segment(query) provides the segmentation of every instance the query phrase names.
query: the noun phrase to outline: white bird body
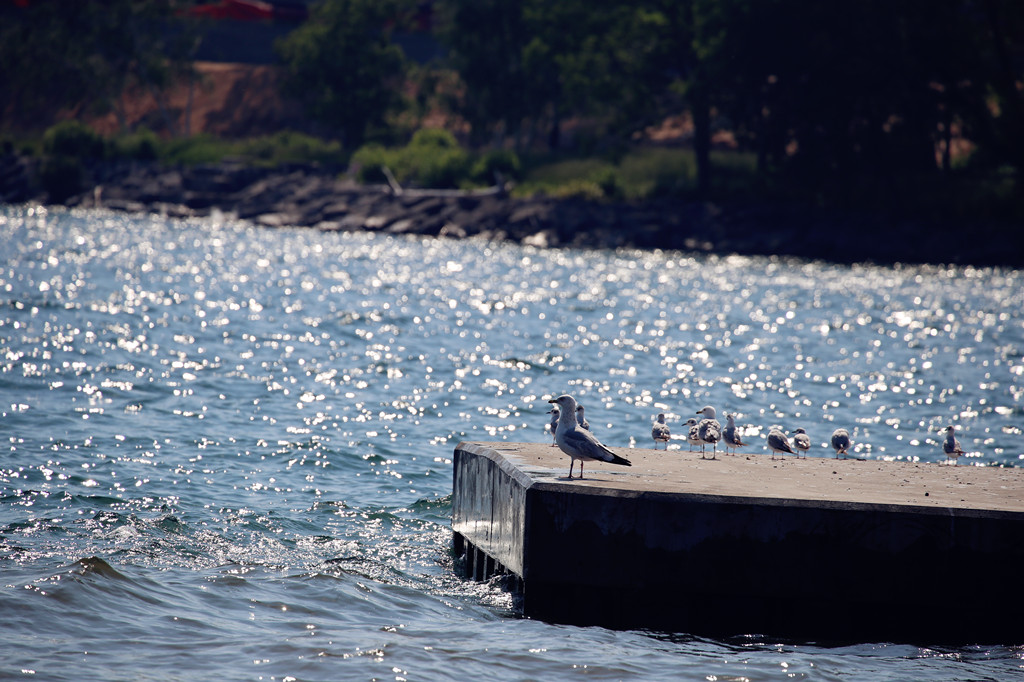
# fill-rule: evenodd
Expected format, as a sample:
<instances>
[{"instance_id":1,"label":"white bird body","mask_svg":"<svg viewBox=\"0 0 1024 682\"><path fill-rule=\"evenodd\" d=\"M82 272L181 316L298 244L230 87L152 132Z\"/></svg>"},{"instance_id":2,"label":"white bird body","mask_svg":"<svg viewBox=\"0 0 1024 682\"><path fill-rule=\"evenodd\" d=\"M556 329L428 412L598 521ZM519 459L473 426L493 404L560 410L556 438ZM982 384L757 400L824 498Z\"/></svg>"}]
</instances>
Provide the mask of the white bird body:
<instances>
[{"instance_id":1,"label":"white bird body","mask_svg":"<svg viewBox=\"0 0 1024 682\"><path fill-rule=\"evenodd\" d=\"M686 423L688 428L687 437L687 441L690 446L690 451L692 451L693 447L702 445L699 435L698 423L695 418L689 418Z\"/></svg>"},{"instance_id":2,"label":"white bird body","mask_svg":"<svg viewBox=\"0 0 1024 682\"><path fill-rule=\"evenodd\" d=\"M548 413L552 415L549 425L552 438L552 447L556 447L557 443L555 436L557 426L560 412L558 408L554 406Z\"/></svg>"},{"instance_id":3,"label":"white bird body","mask_svg":"<svg viewBox=\"0 0 1024 682\"><path fill-rule=\"evenodd\" d=\"M704 457L704 446L709 444L713 446L713 454L712 459L715 459L717 443L721 440L721 426L716 417L716 412L714 408L710 406L706 406L700 410L695 414L701 414L705 417L698 422L698 434L702 447L702 460Z\"/></svg>"},{"instance_id":4,"label":"white bird body","mask_svg":"<svg viewBox=\"0 0 1024 682\"><path fill-rule=\"evenodd\" d=\"M851 444L849 433L846 429L841 428L837 428L833 433L831 437L831 443L836 452L836 459L841 454L846 457Z\"/></svg>"},{"instance_id":5,"label":"white bird body","mask_svg":"<svg viewBox=\"0 0 1024 682\"><path fill-rule=\"evenodd\" d=\"M783 454L796 454L789 442L783 431L776 427L772 427L767 436L767 443L772 452L772 459L775 459L775 452Z\"/></svg>"},{"instance_id":6,"label":"white bird body","mask_svg":"<svg viewBox=\"0 0 1024 682\"><path fill-rule=\"evenodd\" d=\"M659 413L656 422L652 428L652 437L655 442L655 448L656 450L659 443L664 443L667 451L667 446L670 439L670 430L666 422L666 418L664 413Z\"/></svg>"},{"instance_id":7,"label":"white bird body","mask_svg":"<svg viewBox=\"0 0 1024 682\"><path fill-rule=\"evenodd\" d=\"M600 443L592 433L580 427L576 418L576 401L572 396L562 395L557 398L548 401L558 405L560 409L559 419L555 432L555 439L560 449L571 458L569 474L571 480L574 462L580 460L580 471L579 478L583 479L583 462L595 460L628 466L632 466L630 461L616 454Z\"/></svg>"},{"instance_id":8,"label":"white bird body","mask_svg":"<svg viewBox=\"0 0 1024 682\"><path fill-rule=\"evenodd\" d=\"M584 429L590 431L590 426L584 415L584 409L582 405L578 405L575 410L578 425Z\"/></svg>"},{"instance_id":9,"label":"white bird body","mask_svg":"<svg viewBox=\"0 0 1024 682\"><path fill-rule=\"evenodd\" d=\"M735 451L736 448L746 446L748 443L743 442L740 436L737 432L733 414L726 414L727 423L722 432L722 440L726 447L727 454L730 447Z\"/></svg>"},{"instance_id":10,"label":"white bird body","mask_svg":"<svg viewBox=\"0 0 1024 682\"><path fill-rule=\"evenodd\" d=\"M803 428L796 428L794 434L793 443L798 453L803 452L805 453L809 451L811 446L811 442L809 437Z\"/></svg>"},{"instance_id":11,"label":"white bird body","mask_svg":"<svg viewBox=\"0 0 1024 682\"><path fill-rule=\"evenodd\" d=\"M964 453L959 442L955 436L955 428L952 424L945 428L946 438L943 444L943 451L947 458L947 464L950 458L958 465L958 458Z\"/></svg>"}]
</instances>

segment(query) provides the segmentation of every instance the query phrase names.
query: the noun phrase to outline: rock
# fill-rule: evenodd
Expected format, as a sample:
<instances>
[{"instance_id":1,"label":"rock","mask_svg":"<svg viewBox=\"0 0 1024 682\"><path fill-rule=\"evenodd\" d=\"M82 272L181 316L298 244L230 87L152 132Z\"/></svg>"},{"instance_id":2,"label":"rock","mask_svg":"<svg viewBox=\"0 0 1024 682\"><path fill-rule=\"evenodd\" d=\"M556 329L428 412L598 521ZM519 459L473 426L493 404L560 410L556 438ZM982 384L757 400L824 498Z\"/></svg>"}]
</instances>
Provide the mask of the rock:
<instances>
[{"instance_id":1,"label":"rock","mask_svg":"<svg viewBox=\"0 0 1024 682\"><path fill-rule=\"evenodd\" d=\"M386 229L387 232L393 234L419 233L417 224L415 220L408 218L402 218L388 225Z\"/></svg>"},{"instance_id":2,"label":"rock","mask_svg":"<svg viewBox=\"0 0 1024 682\"><path fill-rule=\"evenodd\" d=\"M620 202L597 203L580 199L514 198L502 192L462 193L451 191L409 190L396 194L388 185L361 185L337 179L333 172L305 164L274 169L256 168L233 162L188 167L164 167L152 162L113 161L92 163L86 170L90 182L85 191L66 200L67 206L100 207L131 212L154 212L174 217L200 216L222 211L270 228L287 225L310 226L323 231L365 230L459 238L481 235L489 239L511 240L539 248L558 247L672 249L705 252L799 256L842 262L921 262L1024 266L1024 247L1019 226L983 220L969 226L856 212L829 211L797 204L747 202L727 205L678 199L658 199L639 204ZM0 157L0 201L10 203L40 201L45 195L38 183L37 160L8 151Z\"/></svg>"},{"instance_id":3,"label":"rock","mask_svg":"<svg viewBox=\"0 0 1024 682\"><path fill-rule=\"evenodd\" d=\"M545 230L527 236L521 240L524 245L540 248L548 248L557 245L557 237L553 230Z\"/></svg>"},{"instance_id":4,"label":"rock","mask_svg":"<svg viewBox=\"0 0 1024 682\"><path fill-rule=\"evenodd\" d=\"M260 215L253 221L260 225L268 227L281 227L293 225L297 224L298 218L295 213L282 212L280 213L269 213Z\"/></svg>"},{"instance_id":5,"label":"rock","mask_svg":"<svg viewBox=\"0 0 1024 682\"><path fill-rule=\"evenodd\" d=\"M466 238L468 235L465 229L461 226L455 223L449 223L444 224L439 232L439 236L460 239Z\"/></svg>"}]
</instances>

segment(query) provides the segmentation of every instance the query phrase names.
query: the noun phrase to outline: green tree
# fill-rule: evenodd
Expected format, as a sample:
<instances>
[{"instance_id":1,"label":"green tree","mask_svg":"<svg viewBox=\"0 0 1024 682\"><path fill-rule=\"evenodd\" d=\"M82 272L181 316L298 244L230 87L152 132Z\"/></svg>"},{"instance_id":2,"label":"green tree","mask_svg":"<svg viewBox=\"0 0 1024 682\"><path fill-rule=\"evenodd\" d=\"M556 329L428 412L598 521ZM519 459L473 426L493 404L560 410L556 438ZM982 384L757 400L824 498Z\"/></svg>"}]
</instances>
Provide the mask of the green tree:
<instances>
[{"instance_id":1,"label":"green tree","mask_svg":"<svg viewBox=\"0 0 1024 682\"><path fill-rule=\"evenodd\" d=\"M616 135L650 117L650 101L659 82L652 56L650 34L662 18L642 5L613 0L565 0L555 3L538 0L448 0L442 4L442 39L450 50L451 65L459 72L465 87L461 111L471 125L473 143L481 144L493 133L515 136L525 124L532 130L547 129L549 146L555 150L561 145L561 122L568 116L582 116L607 125L606 131Z\"/></svg>"},{"instance_id":2,"label":"green tree","mask_svg":"<svg viewBox=\"0 0 1024 682\"><path fill-rule=\"evenodd\" d=\"M178 19L179 31L166 30L178 4L167 0L111 0L102 3L72 2L3 3L0 7L0 92L4 93L1 115L6 126L18 128L47 127L61 109L76 107L103 111L114 110L121 119L120 97L126 86L135 85L148 89L160 101L173 75L189 71L188 52L195 39L183 20Z\"/></svg>"},{"instance_id":3,"label":"green tree","mask_svg":"<svg viewBox=\"0 0 1024 682\"><path fill-rule=\"evenodd\" d=\"M277 48L284 61L287 74L285 85L286 92L301 101L313 118L339 131L346 149L358 147L364 140L385 128L387 116L397 110L401 103L400 90L405 69L404 56L400 48L392 43L387 28L388 20L396 14L399 2L374 0L327 0L313 8L310 19L279 42Z\"/></svg>"},{"instance_id":4,"label":"green tree","mask_svg":"<svg viewBox=\"0 0 1024 682\"><path fill-rule=\"evenodd\" d=\"M1021 48L1012 27L1022 27L1022 5L992 0L980 7L965 0L913 0L812 4L791 0L684 0L660 5L669 27L662 37L667 62L674 65L678 74L675 86L694 119L699 183L704 190L710 186L710 130L715 113L745 148L755 150L763 173L784 172L808 188L837 192L868 182L886 191L897 187L892 180L936 173L940 167L949 168L949 158L936 164L936 150L948 150L953 127L967 133L977 144L1007 160L1024 118L1004 114L1020 110L1021 90L1004 86L1007 81L1022 82L1019 71L1007 77L998 46L1009 52ZM992 30L991 8L1004 32Z\"/></svg>"},{"instance_id":5,"label":"green tree","mask_svg":"<svg viewBox=\"0 0 1024 682\"><path fill-rule=\"evenodd\" d=\"M522 54L528 81L527 99L531 104L531 114L536 118L547 114L551 120L549 140L551 148L559 147L560 121L568 115L584 116L604 124L605 133L612 136L624 136L651 120L652 102L663 85L661 76L662 66L655 61L657 42L651 39L662 27L665 18L642 3L625 3L618 0L565 1L554 3L533 0L524 4L524 14L531 37Z\"/></svg>"},{"instance_id":6,"label":"green tree","mask_svg":"<svg viewBox=\"0 0 1024 682\"><path fill-rule=\"evenodd\" d=\"M983 140L985 156L994 165L1006 163L1015 167L1019 177L1024 171L1024 64L1019 55L1024 54L1024 4L1015 0L984 0L978 8L964 0L964 4L974 11L960 13L972 23L965 52L976 57L970 62L977 65L976 73L985 75L973 82L989 96L983 106L961 106L965 123ZM958 97L954 100L962 104L977 103L979 98Z\"/></svg>"},{"instance_id":7,"label":"green tree","mask_svg":"<svg viewBox=\"0 0 1024 682\"><path fill-rule=\"evenodd\" d=\"M482 145L496 128L513 135L517 132L528 107L526 96L527 82L522 63L522 52L529 38L520 3L507 0L448 0L439 6L440 23L439 36L449 50L450 65L459 73L465 87L459 106L460 112L469 123L471 144Z\"/></svg>"}]
</instances>

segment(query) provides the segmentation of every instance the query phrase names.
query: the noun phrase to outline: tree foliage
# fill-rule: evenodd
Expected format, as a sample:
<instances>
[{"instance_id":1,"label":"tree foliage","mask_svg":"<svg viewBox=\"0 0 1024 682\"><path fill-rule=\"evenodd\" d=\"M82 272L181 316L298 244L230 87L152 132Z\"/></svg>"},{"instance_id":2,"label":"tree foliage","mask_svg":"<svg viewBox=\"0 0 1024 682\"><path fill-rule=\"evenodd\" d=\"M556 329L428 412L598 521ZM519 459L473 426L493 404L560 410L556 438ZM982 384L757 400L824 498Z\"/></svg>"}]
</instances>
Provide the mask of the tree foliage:
<instances>
[{"instance_id":1,"label":"tree foliage","mask_svg":"<svg viewBox=\"0 0 1024 682\"><path fill-rule=\"evenodd\" d=\"M48 124L60 108L82 106L97 111L113 111L122 117L120 97L127 86L143 87L158 97L169 84L173 75L189 70L189 53L196 42L183 19L175 18L180 30L168 31L168 23L175 14L178 4L172 0L108 0L104 2L48 2L0 3L0 92L4 93L0 114L5 127L37 127Z\"/></svg>"},{"instance_id":2,"label":"tree foliage","mask_svg":"<svg viewBox=\"0 0 1024 682\"><path fill-rule=\"evenodd\" d=\"M863 191L896 192L908 178L951 176L953 171L1019 179L1024 168L1024 4L1018 0L860 0L842 3L759 0L435 0L435 32L447 49L443 66L457 73L452 102L473 147L560 150L583 145L583 134L572 140L566 131L587 129L590 151L620 152L645 127L670 115L686 114L691 122L698 192L708 194L722 170L713 151L717 131L728 131L740 151L756 158L759 172L821 195L863 185ZM0 2L0 94L4 128L51 122L56 108L84 103L117 111L120 94L129 84L159 93L187 60L189 31L167 31L167 23L186 0L107 0L103 2ZM305 104L311 117L341 134L345 149L356 149L365 141L385 140L409 77L401 50L391 42L390 30L413 10L414 0L324 0L313 6L312 18L280 43L290 93ZM425 102L436 102L442 79L421 76L417 122L425 120ZM953 157L954 142L970 152Z\"/></svg>"},{"instance_id":3,"label":"tree foliage","mask_svg":"<svg viewBox=\"0 0 1024 682\"><path fill-rule=\"evenodd\" d=\"M283 39L277 46L287 68L286 90L303 103L311 116L341 133L343 144L349 148L357 147L376 130L383 128L386 117L400 104L399 89L404 71L404 57L400 48L391 42L385 27L396 8L396 3L382 0L327 0L313 8L310 20Z\"/></svg>"},{"instance_id":4,"label":"tree foliage","mask_svg":"<svg viewBox=\"0 0 1024 682\"><path fill-rule=\"evenodd\" d=\"M489 133L547 127L552 146L558 145L560 127L569 116L604 121L604 136L625 138L656 118L685 109L692 117L700 187L709 189L711 139L716 127L729 127L742 149L756 152L762 172L784 172L812 184L840 186L865 177L885 179L904 174L932 173L950 169L949 148L954 131L975 146L975 163L1024 169L1024 4L1010 0L866 0L850 3L810 3L788 0L564 0L560 2L444 0L444 38L467 89L463 105L477 141Z\"/></svg>"}]
</instances>

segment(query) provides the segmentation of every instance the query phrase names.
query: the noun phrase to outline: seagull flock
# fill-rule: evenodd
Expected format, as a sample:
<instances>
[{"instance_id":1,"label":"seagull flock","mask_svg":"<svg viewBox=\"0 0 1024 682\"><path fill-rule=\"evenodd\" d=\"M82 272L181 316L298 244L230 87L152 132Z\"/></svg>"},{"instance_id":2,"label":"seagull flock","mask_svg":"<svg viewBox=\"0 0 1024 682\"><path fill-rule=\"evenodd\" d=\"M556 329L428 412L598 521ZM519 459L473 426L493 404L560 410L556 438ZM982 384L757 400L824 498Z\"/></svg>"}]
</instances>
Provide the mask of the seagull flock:
<instances>
[{"instance_id":1,"label":"seagull flock","mask_svg":"<svg viewBox=\"0 0 1024 682\"><path fill-rule=\"evenodd\" d=\"M631 465L629 460L614 453L597 439L584 416L584 408L572 396L565 394L547 401L555 406L550 411L550 428L553 438L552 447L558 447L570 457L569 479L573 478L572 473L576 460L581 464L578 478L583 479L583 461L600 461L627 466ZM735 454L737 449L747 445L737 427L734 413L727 414L725 428L721 426L714 407L707 405L694 413L701 418L690 417L685 423L685 438L692 451L699 446L702 459L717 459L717 446L722 445L726 454ZM811 440L804 428L796 428L791 441L779 426L771 426L766 439L773 461L777 454L784 459L785 455L804 456L811 450ZM665 413L658 413L651 432L655 450L663 443L667 451L671 434ZM955 426L949 425L944 430L946 437L941 445L948 463L951 459L955 463L964 452L955 435ZM836 458L848 456L852 443L848 429L838 428L832 433L830 441Z\"/></svg>"}]
</instances>

